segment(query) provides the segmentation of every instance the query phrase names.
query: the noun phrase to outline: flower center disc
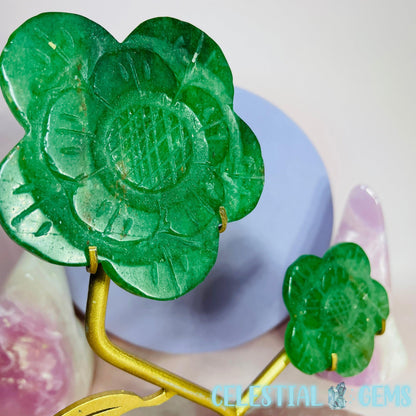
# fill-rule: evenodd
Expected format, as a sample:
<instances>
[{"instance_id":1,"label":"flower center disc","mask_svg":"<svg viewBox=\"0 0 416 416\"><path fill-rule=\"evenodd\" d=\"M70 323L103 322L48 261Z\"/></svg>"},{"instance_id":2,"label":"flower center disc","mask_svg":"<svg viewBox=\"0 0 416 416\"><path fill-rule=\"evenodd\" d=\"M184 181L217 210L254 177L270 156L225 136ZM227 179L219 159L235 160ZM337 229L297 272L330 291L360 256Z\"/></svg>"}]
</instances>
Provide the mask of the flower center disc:
<instances>
[{"instance_id":1,"label":"flower center disc","mask_svg":"<svg viewBox=\"0 0 416 416\"><path fill-rule=\"evenodd\" d=\"M105 157L98 157L98 168L117 176L110 181L114 183L121 181L133 188L142 192L156 193L173 187L185 177L190 167L193 152L192 145L192 136L195 129L199 129L200 123L192 111L181 103L172 104L171 100L165 96L152 96L128 101L127 105L122 105L120 111L110 113L106 112L101 121L105 131L100 133L101 139L105 138Z\"/></svg>"},{"instance_id":2,"label":"flower center disc","mask_svg":"<svg viewBox=\"0 0 416 416\"><path fill-rule=\"evenodd\" d=\"M324 303L324 307L323 311L325 315L324 320L332 327L348 328L352 322L353 324L355 319L355 314L352 307L351 303L351 299L345 294L333 291L327 298Z\"/></svg>"}]
</instances>

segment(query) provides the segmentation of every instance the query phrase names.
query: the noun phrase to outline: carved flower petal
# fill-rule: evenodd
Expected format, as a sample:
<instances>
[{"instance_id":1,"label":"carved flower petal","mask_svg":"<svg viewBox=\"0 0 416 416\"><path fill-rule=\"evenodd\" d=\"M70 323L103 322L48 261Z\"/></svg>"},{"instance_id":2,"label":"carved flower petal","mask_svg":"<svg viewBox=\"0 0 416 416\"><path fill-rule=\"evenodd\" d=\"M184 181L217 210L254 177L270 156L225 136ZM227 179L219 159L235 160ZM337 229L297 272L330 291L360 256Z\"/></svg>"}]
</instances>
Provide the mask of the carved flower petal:
<instances>
[{"instance_id":1,"label":"carved flower petal","mask_svg":"<svg viewBox=\"0 0 416 416\"><path fill-rule=\"evenodd\" d=\"M160 56L151 51L143 49L129 49L114 53L108 53L100 58L94 70L93 77L91 81L97 98L111 106L114 105L118 107L128 105L129 103L118 102L132 91L136 91L139 96L147 91L165 94L170 98L174 98L178 89L177 81L173 72Z\"/></svg>"},{"instance_id":2,"label":"carved flower petal","mask_svg":"<svg viewBox=\"0 0 416 416\"><path fill-rule=\"evenodd\" d=\"M299 306L302 305L300 309L296 311L296 317L305 326L310 329L317 329L321 327L321 322L323 294L319 289L315 288L311 288L305 298L303 303L299 302Z\"/></svg>"},{"instance_id":3,"label":"carved flower petal","mask_svg":"<svg viewBox=\"0 0 416 416\"><path fill-rule=\"evenodd\" d=\"M348 282L349 278L348 274L345 268L337 266L330 265L323 273L322 280L322 287L323 291L327 292L334 287L340 287Z\"/></svg>"},{"instance_id":4,"label":"carved flower petal","mask_svg":"<svg viewBox=\"0 0 416 416\"><path fill-rule=\"evenodd\" d=\"M192 289L202 281L214 264L217 256L218 246L218 234L217 219L213 218L203 231L194 236L188 237L179 236L173 232L168 230L158 232L151 240L140 243L141 258L126 264L129 260L114 262L103 260L103 268L112 278L119 285L132 293L146 297L161 300L167 300L177 298Z\"/></svg>"},{"instance_id":5,"label":"carved flower petal","mask_svg":"<svg viewBox=\"0 0 416 416\"><path fill-rule=\"evenodd\" d=\"M307 330L291 321L288 324L285 335L285 347L289 357L294 366L306 374L313 374L325 370L331 366L331 356L328 352L328 339L326 339L325 335L319 332L311 330Z\"/></svg>"},{"instance_id":6,"label":"carved flower petal","mask_svg":"<svg viewBox=\"0 0 416 416\"><path fill-rule=\"evenodd\" d=\"M217 173L223 178L226 196L226 200L224 204L230 221L235 221L240 219L248 214L254 209L258 202L264 186L264 168L260 146L252 130L237 115L236 117L240 137L230 142L230 150L224 162L216 168ZM238 151L234 147L241 141L241 147Z\"/></svg>"},{"instance_id":7,"label":"carved flower petal","mask_svg":"<svg viewBox=\"0 0 416 416\"><path fill-rule=\"evenodd\" d=\"M372 280L369 286L370 292L369 302L369 306L373 311L376 327L377 332L381 330L381 320L386 320L389 314L389 304L387 292L384 288L378 281Z\"/></svg>"},{"instance_id":8,"label":"carved flower petal","mask_svg":"<svg viewBox=\"0 0 416 416\"><path fill-rule=\"evenodd\" d=\"M45 137L45 143L44 148L46 153L49 157L50 169L59 175L69 179L78 179L91 173L94 169L94 164L92 158L92 148L96 139L95 132L98 118L103 110L103 106L90 94L84 90L80 89L70 89L62 93L57 100L51 107Z\"/></svg>"},{"instance_id":9,"label":"carved flower petal","mask_svg":"<svg viewBox=\"0 0 416 416\"><path fill-rule=\"evenodd\" d=\"M34 112L28 108L31 103L42 101L52 97L70 87L80 87L88 77L103 49L110 49L117 43L113 37L99 25L79 15L62 13L45 13L28 20L12 34L0 59L0 82L6 99L15 116L21 124L26 125L30 122L39 121L39 117L43 116L42 108L37 106Z\"/></svg>"},{"instance_id":10,"label":"carved flower petal","mask_svg":"<svg viewBox=\"0 0 416 416\"><path fill-rule=\"evenodd\" d=\"M198 189L198 185L196 184L195 190L191 190L183 201L167 207L167 214L166 218L170 225L171 230L181 235L192 236L201 231L211 223L215 217L217 221L215 226L217 229L220 222L219 208L224 196L224 190L221 180L213 173L207 170L202 178L202 182L206 185L210 184L211 186Z\"/></svg>"},{"instance_id":11,"label":"carved flower petal","mask_svg":"<svg viewBox=\"0 0 416 416\"><path fill-rule=\"evenodd\" d=\"M372 356L374 348L374 332L371 330L375 327L369 323L366 314L362 313L357 320L353 329L347 338L339 339L337 344L336 351L338 356L337 373L346 377L352 376L357 374L364 370L368 365Z\"/></svg>"},{"instance_id":12,"label":"carved flower petal","mask_svg":"<svg viewBox=\"0 0 416 416\"><path fill-rule=\"evenodd\" d=\"M368 258L364 251L359 245L352 243L341 243L334 246L325 253L324 258L325 261L331 262L345 269L349 275L354 276L355 279L362 278L368 280L370 279L370 272L371 270Z\"/></svg>"},{"instance_id":13,"label":"carved flower petal","mask_svg":"<svg viewBox=\"0 0 416 416\"><path fill-rule=\"evenodd\" d=\"M316 256L309 255L300 257L287 269L283 285L283 298L286 306L290 314L294 314L300 308L298 304L303 304L303 300L306 299L308 293L313 286L311 282L315 281L317 272L320 268L322 264L322 259Z\"/></svg>"},{"instance_id":14,"label":"carved flower petal","mask_svg":"<svg viewBox=\"0 0 416 416\"><path fill-rule=\"evenodd\" d=\"M184 103L191 108L198 118L200 122L209 146L209 160L214 167L224 160L231 146L230 141L233 134L239 139L239 132L234 113L217 98L204 89L194 86L182 89L179 95L179 99Z\"/></svg>"},{"instance_id":15,"label":"carved flower petal","mask_svg":"<svg viewBox=\"0 0 416 416\"><path fill-rule=\"evenodd\" d=\"M170 67L175 74L179 82L179 88L181 89L188 85L199 85L203 88L221 96L231 104L234 91L231 72L227 62L219 46L206 34L191 24L170 17L160 17L145 21L136 28L124 42L127 47L148 49L158 54Z\"/></svg>"},{"instance_id":16,"label":"carved flower petal","mask_svg":"<svg viewBox=\"0 0 416 416\"><path fill-rule=\"evenodd\" d=\"M158 213L150 213L137 210L128 206L122 195L123 190L120 186L120 198L108 192L104 185L98 178L94 177L86 181L84 186L81 186L74 195L74 209L79 218L93 230L102 233L104 237L119 241L136 241L145 239L152 235L158 226L159 221L159 217Z\"/></svg>"},{"instance_id":17,"label":"carved flower petal","mask_svg":"<svg viewBox=\"0 0 416 416\"><path fill-rule=\"evenodd\" d=\"M48 191L54 189L55 198L53 202L49 201L45 198L38 198L31 195L37 191L37 187L41 185L35 176L32 181L28 181L22 174L20 169L24 155L23 149L26 138L20 142L19 146L15 147L3 161L0 167L0 195L8 195L0 198L0 222L8 234L20 244L32 252L41 256L46 259L55 263L78 265L85 264L85 255L83 249L75 246L64 237L60 225L71 227L70 221L60 224L46 214L43 209L45 205L55 203L55 208L62 214L64 213L56 201L66 196L62 193L62 188L57 181L50 183ZM69 210L68 200L64 205Z\"/></svg>"}]
</instances>

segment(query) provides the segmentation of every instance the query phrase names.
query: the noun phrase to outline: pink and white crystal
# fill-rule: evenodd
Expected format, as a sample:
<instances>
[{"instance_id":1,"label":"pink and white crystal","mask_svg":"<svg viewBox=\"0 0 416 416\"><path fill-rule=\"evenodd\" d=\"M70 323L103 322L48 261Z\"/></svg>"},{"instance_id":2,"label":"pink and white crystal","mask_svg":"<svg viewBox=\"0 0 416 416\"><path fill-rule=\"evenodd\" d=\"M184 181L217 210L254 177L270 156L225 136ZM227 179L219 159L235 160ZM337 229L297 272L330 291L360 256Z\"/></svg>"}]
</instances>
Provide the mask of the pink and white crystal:
<instances>
[{"instance_id":1,"label":"pink and white crystal","mask_svg":"<svg viewBox=\"0 0 416 416\"><path fill-rule=\"evenodd\" d=\"M25 253L3 285L0 296L0 414L15 416L51 416L72 402L88 394L92 378L94 366L93 357L79 323L74 315L72 303L63 268L45 262L29 254Z\"/></svg>"}]
</instances>

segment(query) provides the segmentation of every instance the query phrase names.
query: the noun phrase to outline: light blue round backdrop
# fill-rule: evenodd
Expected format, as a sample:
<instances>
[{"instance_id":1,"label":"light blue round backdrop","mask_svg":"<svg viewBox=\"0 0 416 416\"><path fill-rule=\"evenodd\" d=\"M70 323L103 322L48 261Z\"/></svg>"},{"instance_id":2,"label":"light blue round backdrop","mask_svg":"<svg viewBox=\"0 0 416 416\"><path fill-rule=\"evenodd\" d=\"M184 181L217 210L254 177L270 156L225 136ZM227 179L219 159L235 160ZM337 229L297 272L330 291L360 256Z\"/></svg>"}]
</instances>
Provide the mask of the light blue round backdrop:
<instances>
[{"instance_id":1,"label":"light blue round backdrop","mask_svg":"<svg viewBox=\"0 0 416 416\"><path fill-rule=\"evenodd\" d=\"M281 322L287 315L281 293L281 288L286 268L301 254L322 255L328 247L332 230L333 216L331 192L326 169L314 147L296 124L270 103L255 95L241 89L236 89L234 110L253 130L261 144L265 166L266 180L263 194L256 209L242 220L229 224L225 233L221 234L218 258L214 267L203 283L186 295L173 301L154 301L134 296L112 283L110 289L107 316L107 329L114 334L132 343L152 349L173 353L188 353L210 351L228 348L244 343L266 332ZM67 268L73 299L80 310L85 310L89 277L84 268Z\"/></svg>"}]
</instances>

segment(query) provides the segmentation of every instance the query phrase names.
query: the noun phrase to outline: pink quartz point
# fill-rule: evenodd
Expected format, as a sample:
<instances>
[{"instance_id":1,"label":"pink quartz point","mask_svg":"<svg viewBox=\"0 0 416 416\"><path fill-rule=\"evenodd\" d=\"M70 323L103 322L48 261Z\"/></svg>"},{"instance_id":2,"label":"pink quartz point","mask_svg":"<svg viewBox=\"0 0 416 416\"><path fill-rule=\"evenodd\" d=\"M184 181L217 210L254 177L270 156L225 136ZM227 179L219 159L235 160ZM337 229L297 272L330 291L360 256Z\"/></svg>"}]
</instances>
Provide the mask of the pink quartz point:
<instances>
[{"instance_id":1,"label":"pink quartz point","mask_svg":"<svg viewBox=\"0 0 416 416\"><path fill-rule=\"evenodd\" d=\"M49 264L25 252L9 277L5 279L0 292L0 416L52 416L66 406L88 394L94 369L93 357L79 323L74 314L72 302L63 267Z\"/></svg>"},{"instance_id":2,"label":"pink quartz point","mask_svg":"<svg viewBox=\"0 0 416 416\"><path fill-rule=\"evenodd\" d=\"M407 357L403 343L397 329L392 309L391 281L388 250L383 213L380 203L372 190L365 186L357 186L351 192L347 201L340 226L332 244L334 245L341 242L353 242L359 244L365 251L370 261L372 278L380 282L386 289L389 295L390 313L386 323L386 330L384 334L376 337L373 356L369 365L362 373L353 377L341 377L335 372L325 372L320 375L336 382L344 381L348 384L359 385L382 383L394 378L406 367Z\"/></svg>"}]
</instances>

